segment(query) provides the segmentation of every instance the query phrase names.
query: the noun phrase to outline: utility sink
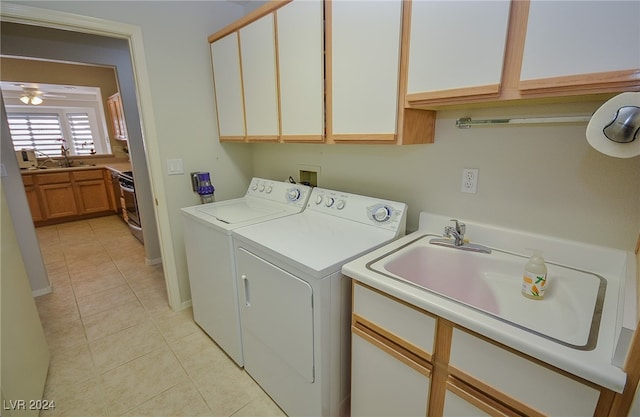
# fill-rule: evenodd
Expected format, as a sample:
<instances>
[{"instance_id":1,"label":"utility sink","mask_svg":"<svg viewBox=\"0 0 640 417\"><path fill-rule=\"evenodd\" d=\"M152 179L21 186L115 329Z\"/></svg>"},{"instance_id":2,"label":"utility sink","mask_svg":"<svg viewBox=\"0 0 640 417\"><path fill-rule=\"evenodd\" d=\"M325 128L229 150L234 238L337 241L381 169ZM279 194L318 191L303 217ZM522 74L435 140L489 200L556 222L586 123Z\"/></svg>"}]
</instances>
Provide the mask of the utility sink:
<instances>
[{"instance_id":1,"label":"utility sink","mask_svg":"<svg viewBox=\"0 0 640 417\"><path fill-rule=\"evenodd\" d=\"M366 267L370 270L413 285L485 313L504 322L575 349L592 350L596 344L606 288L607 281L600 275L566 266L547 262L549 285L542 300L531 300L521 295L522 270L529 257L492 248L490 254L439 246L429 243L431 239L439 236L427 234L419 237L400 247L369 262Z\"/></svg>"}]
</instances>

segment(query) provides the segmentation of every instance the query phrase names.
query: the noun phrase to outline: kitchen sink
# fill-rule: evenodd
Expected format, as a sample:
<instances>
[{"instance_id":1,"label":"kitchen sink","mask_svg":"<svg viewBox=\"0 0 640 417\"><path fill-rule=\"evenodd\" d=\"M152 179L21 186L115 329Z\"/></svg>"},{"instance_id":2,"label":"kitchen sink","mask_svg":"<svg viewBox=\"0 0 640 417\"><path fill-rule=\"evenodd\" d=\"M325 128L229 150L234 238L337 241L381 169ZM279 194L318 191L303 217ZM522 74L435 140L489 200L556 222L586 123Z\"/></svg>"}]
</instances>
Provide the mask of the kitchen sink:
<instances>
[{"instance_id":1,"label":"kitchen sink","mask_svg":"<svg viewBox=\"0 0 640 417\"><path fill-rule=\"evenodd\" d=\"M440 236L425 234L373 260L366 265L367 269L410 284L487 314L504 322L575 349L590 350L595 347L602 312L607 280L598 274L563 265L547 262L549 285L542 300L531 300L521 295L521 287L523 268L528 259L527 256L492 248L491 253L479 253L431 244L429 240Z\"/></svg>"}]
</instances>

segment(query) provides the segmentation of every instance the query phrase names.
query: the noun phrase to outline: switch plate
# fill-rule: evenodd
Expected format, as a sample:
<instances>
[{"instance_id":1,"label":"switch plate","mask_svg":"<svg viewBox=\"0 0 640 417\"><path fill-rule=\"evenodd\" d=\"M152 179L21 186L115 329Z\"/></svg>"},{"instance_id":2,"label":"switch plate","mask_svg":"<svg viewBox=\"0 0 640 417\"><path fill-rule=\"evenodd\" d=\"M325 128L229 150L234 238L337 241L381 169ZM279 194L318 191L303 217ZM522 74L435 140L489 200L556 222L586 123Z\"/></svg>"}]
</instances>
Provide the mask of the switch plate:
<instances>
[{"instance_id":1,"label":"switch plate","mask_svg":"<svg viewBox=\"0 0 640 417\"><path fill-rule=\"evenodd\" d=\"M465 193L473 193L473 194L477 193L477 189L479 170L475 169L463 168L462 180L461 191Z\"/></svg>"},{"instance_id":2,"label":"switch plate","mask_svg":"<svg viewBox=\"0 0 640 417\"><path fill-rule=\"evenodd\" d=\"M183 164L183 160L181 159L168 159L167 162L168 175L180 175L184 174Z\"/></svg>"}]
</instances>

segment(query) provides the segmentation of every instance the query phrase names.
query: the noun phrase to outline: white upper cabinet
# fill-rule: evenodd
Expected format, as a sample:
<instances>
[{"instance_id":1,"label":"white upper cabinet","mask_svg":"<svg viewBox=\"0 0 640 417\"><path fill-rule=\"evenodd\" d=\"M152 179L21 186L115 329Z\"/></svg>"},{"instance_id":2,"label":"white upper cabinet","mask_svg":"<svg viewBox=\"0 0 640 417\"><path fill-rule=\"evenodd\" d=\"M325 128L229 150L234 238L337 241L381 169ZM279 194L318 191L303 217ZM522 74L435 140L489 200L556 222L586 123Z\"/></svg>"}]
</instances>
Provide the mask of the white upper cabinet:
<instances>
[{"instance_id":1,"label":"white upper cabinet","mask_svg":"<svg viewBox=\"0 0 640 417\"><path fill-rule=\"evenodd\" d=\"M468 95L499 94L508 29L510 0L444 1L411 1L411 16L407 94L410 101L414 94L425 93L417 98L429 98Z\"/></svg>"},{"instance_id":2,"label":"white upper cabinet","mask_svg":"<svg viewBox=\"0 0 640 417\"><path fill-rule=\"evenodd\" d=\"M402 16L402 0L393 1L335 1L325 3L329 10L327 35L331 40L327 46L327 64L330 87L327 99L327 133L329 141L350 140L369 140L396 141L399 90L400 44Z\"/></svg>"},{"instance_id":3,"label":"white upper cabinet","mask_svg":"<svg viewBox=\"0 0 640 417\"><path fill-rule=\"evenodd\" d=\"M234 32L212 43L211 47L214 83L218 122L219 137L221 141L230 140L245 140L244 110L238 39L237 33Z\"/></svg>"},{"instance_id":4,"label":"white upper cabinet","mask_svg":"<svg viewBox=\"0 0 640 417\"><path fill-rule=\"evenodd\" d=\"M279 137L279 125L275 44L274 18L273 14L269 14L240 29L239 33L242 68L242 78L244 89L244 98L247 136L247 140L268 140L277 141Z\"/></svg>"},{"instance_id":5,"label":"white upper cabinet","mask_svg":"<svg viewBox=\"0 0 640 417\"><path fill-rule=\"evenodd\" d=\"M324 137L324 45L323 4L321 0L296 0L276 11L279 79L280 85L281 133L283 141L322 141Z\"/></svg>"},{"instance_id":6,"label":"white upper cabinet","mask_svg":"<svg viewBox=\"0 0 640 417\"><path fill-rule=\"evenodd\" d=\"M596 84L608 79L612 81L635 78L636 82L640 81L640 14L640 1L544 1L534 0L530 2L520 81L520 90L548 85L559 86L563 84ZM537 82L533 81L554 78L552 82ZM572 79L580 76L584 77L584 81Z\"/></svg>"}]
</instances>

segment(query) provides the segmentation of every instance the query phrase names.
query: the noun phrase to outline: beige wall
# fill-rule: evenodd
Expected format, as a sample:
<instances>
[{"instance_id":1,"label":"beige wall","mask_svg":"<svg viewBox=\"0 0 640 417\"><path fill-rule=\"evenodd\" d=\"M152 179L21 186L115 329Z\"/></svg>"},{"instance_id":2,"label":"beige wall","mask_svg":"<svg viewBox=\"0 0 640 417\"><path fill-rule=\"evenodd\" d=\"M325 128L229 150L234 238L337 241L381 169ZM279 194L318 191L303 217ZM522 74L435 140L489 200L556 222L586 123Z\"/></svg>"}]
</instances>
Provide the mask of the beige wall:
<instances>
[{"instance_id":1,"label":"beige wall","mask_svg":"<svg viewBox=\"0 0 640 417\"><path fill-rule=\"evenodd\" d=\"M0 60L0 80L6 81L85 86L96 87L100 88L110 141L112 152L116 157L127 157L123 150L126 143L113 139L114 134L109 115L107 101L108 97L119 91L115 71L112 67L85 65L3 57Z\"/></svg>"},{"instance_id":2,"label":"beige wall","mask_svg":"<svg viewBox=\"0 0 640 417\"><path fill-rule=\"evenodd\" d=\"M9 213L4 188L0 185L0 196L1 200L0 213L1 217L0 268L1 282L0 286L1 324L0 344L1 348L0 377L3 407L9 407L10 401L25 400L27 405L27 410L12 410L11 416L38 416L38 410L28 410L29 400L38 400L42 398L49 362L49 354L42 327L29 284L20 248L17 242L13 223Z\"/></svg>"},{"instance_id":3,"label":"beige wall","mask_svg":"<svg viewBox=\"0 0 640 417\"><path fill-rule=\"evenodd\" d=\"M254 145L254 175L282 179L291 175L297 178L300 164L320 166L319 186L406 202L409 207L408 230L416 230L419 211L430 211L461 219L478 221L629 250L634 250L640 226L640 158L620 159L605 156L592 149L585 139L586 124L576 125L499 126L458 129L454 124L458 117L490 118L512 116L555 115L590 115L602 102L574 104L438 111L435 144L414 146L270 144ZM460 193L462 172L465 167L479 169L478 194Z\"/></svg>"}]
</instances>

